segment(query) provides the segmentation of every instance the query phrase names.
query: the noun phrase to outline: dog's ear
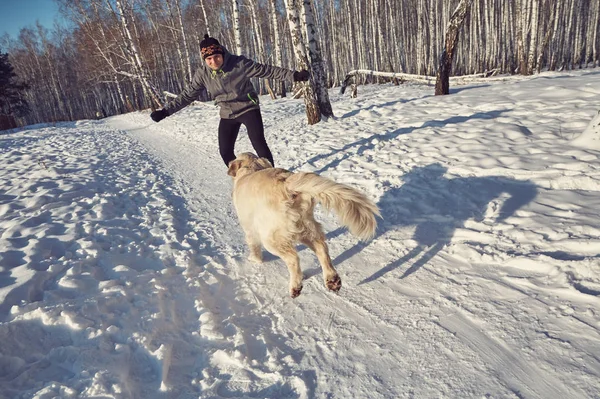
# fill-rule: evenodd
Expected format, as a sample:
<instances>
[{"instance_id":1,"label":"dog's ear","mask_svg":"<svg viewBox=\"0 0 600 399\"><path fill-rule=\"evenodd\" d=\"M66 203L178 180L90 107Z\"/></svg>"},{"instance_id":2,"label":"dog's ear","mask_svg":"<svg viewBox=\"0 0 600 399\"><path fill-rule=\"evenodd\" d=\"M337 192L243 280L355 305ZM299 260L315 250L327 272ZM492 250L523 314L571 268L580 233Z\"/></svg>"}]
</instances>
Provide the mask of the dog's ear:
<instances>
[{"instance_id":1,"label":"dog's ear","mask_svg":"<svg viewBox=\"0 0 600 399\"><path fill-rule=\"evenodd\" d=\"M263 168L273 168L273 167L269 161L268 159L264 158L261 157L261 158L256 159L256 163Z\"/></svg>"},{"instance_id":2,"label":"dog's ear","mask_svg":"<svg viewBox=\"0 0 600 399\"><path fill-rule=\"evenodd\" d=\"M242 160L237 159L232 161L229 164L229 168L227 174L230 176L235 177L242 163Z\"/></svg>"}]
</instances>

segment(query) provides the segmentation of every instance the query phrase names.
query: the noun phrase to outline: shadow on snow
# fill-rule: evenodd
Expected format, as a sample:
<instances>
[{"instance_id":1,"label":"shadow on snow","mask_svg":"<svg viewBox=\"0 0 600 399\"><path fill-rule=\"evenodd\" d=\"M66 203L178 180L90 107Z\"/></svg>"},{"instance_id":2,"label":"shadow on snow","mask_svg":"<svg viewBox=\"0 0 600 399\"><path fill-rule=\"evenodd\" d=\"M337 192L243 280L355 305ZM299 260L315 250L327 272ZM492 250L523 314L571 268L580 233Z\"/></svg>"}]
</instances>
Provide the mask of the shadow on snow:
<instances>
[{"instance_id":1,"label":"shadow on snow","mask_svg":"<svg viewBox=\"0 0 600 399\"><path fill-rule=\"evenodd\" d=\"M417 130L430 127L435 128L440 128L452 124L459 124L470 120L479 119L495 119L508 110L496 110L498 111L478 112L468 116L455 116L442 120L432 120L425 122L419 126L413 126L401 128L391 132L377 133L370 136L345 145L340 148L314 156L305 163L312 164L340 153L344 155L330 162L316 170L315 173L321 173L328 169L336 167L343 161L355 155L360 155L366 151L372 149L381 142L386 142L391 141L402 135L409 134ZM356 148L356 151L349 151Z\"/></svg>"},{"instance_id":2,"label":"shadow on snow","mask_svg":"<svg viewBox=\"0 0 600 399\"><path fill-rule=\"evenodd\" d=\"M363 280L359 284L369 283L396 269L407 262L414 260L413 264L399 278L404 278L415 272L438 254L443 247L450 243L457 229L463 227L467 220L500 222L510 217L519 209L531 202L537 196L537 187L529 181L521 181L498 176L448 178L444 176L447 170L444 166L435 163L421 167L415 167L404 176L405 183L400 187L394 187L385 192L378 203L383 219L380 223L375 238L381 237L387 232L404 227L415 226L413 238L417 245L404 256L387 265ZM370 243L359 243L337 257L333 263L338 264L350 258L368 246ZM505 195L509 196L494 212L493 221L485 215L489 203ZM343 233L344 229L338 229L328 235L331 238Z\"/></svg>"}]
</instances>

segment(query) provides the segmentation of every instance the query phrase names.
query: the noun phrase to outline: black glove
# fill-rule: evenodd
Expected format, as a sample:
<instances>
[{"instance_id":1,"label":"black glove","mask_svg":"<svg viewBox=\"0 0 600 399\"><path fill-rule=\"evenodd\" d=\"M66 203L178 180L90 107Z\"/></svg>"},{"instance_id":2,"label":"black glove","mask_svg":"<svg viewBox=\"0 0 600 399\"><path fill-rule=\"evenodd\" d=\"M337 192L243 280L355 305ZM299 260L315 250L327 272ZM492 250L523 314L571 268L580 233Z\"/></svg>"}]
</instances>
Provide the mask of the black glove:
<instances>
[{"instance_id":1,"label":"black glove","mask_svg":"<svg viewBox=\"0 0 600 399\"><path fill-rule=\"evenodd\" d=\"M310 76L310 75L309 71L305 70L300 70L302 71L295 71L293 74L293 79L295 82L302 81L308 81Z\"/></svg>"},{"instance_id":2,"label":"black glove","mask_svg":"<svg viewBox=\"0 0 600 399\"><path fill-rule=\"evenodd\" d=\"M153 111L150 115L153 121L158 122L170 115L169 114L165 109L161 109L159 110Z\"/></svg>"}]
</instances>

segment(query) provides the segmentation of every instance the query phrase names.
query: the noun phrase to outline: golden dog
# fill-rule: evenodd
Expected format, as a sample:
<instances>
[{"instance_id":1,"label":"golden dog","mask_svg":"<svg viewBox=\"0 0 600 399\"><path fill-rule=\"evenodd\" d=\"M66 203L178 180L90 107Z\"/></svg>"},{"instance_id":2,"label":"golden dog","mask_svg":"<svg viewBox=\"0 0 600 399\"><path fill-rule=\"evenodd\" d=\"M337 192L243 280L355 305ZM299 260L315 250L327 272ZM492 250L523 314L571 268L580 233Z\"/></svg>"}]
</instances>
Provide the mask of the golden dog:
<instances>
[{"instance_id":1,"label":"golden dog","mask_svg":"<svg viewBox=\"0 0 600 399\"><path fill-rule=\"evenodd\" d=\"M380 216L378 207L363 194L355 189L312 173L295 173L279 168L273 168L268 160L256 156L250 153L243 153L230 163L228 173L234 179L233 202L250 251L249 259L254 262L262 263L262 245L271 253L283 259L289 269L290 277L289 287L291 296L296 297L301 294L303 277L299 264L299 260L295 245L301 242L315 252L323 271L324 282L328 289L337 292L341 287L341 279L332 264L321 225L315 221L313 213L315 200L328 210L333 210L341 223L348 228L352 234L363 240L372 239L377 225L376 216Z\"/></svg>"}]
</instances>

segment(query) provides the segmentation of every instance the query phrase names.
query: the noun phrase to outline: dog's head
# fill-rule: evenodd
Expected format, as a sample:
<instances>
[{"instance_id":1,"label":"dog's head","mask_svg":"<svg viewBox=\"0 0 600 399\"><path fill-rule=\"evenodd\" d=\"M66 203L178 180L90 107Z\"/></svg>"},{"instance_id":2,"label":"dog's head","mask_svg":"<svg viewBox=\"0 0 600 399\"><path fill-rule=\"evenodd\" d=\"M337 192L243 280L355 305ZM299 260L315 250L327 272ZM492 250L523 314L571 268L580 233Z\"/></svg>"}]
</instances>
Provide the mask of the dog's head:
<instances>
[{"instance_id":1,"label":"dog's head","mask_svg":"<svg viewBox=\"0 0 600 399\"><path fill-rule=\"evenodd\" d=\"M251 153L243 153L239 155L238 154L237 158L229 163L228 175L232 176L233 178L240 177L246 174L273 167L269 161L264 158L260 158L255 155Z\"/></svg>"}]
</instances>

